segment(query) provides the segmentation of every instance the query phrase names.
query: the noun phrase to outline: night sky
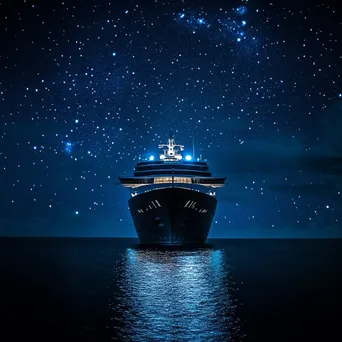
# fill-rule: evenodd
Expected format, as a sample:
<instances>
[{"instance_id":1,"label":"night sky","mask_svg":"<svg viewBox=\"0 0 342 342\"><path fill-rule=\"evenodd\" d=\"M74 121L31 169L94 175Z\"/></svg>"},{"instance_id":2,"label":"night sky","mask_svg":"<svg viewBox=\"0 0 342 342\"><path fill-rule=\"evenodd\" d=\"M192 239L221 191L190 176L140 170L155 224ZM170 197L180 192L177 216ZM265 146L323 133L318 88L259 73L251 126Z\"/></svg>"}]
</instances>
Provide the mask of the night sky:
<instances>
[{"instance_id":1,"label":"night sky","mask_svg":"<svg viewBox=\"0 0 342 342\"><path fill-rule=\"evenodd\" d=\"M184 144L187 152L192 152L192 135L195 142L195 156L206 158L213 174L227 177L227 187L216 192L219 202L210 237L342 237L342 8L337 1L247 1L187 0L101 1L91 0L67 1L23 1L5 0L0 3L1 46L0 63L0 235L33 236L136 236L128 208L129 190L118 186L118 176L131 175L135 164L157 150L158 143L166 143L170 128L174 133L177 143Z\"/></svg>"}]
</instances>

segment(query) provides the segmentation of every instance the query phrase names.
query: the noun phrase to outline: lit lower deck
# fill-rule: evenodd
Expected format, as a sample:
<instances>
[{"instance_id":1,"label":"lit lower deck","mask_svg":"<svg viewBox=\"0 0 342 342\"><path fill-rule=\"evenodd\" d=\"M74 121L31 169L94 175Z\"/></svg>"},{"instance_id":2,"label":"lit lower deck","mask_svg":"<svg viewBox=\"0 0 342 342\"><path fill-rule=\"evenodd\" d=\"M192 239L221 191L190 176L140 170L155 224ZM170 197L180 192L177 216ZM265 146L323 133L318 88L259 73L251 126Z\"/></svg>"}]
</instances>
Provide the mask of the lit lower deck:
<instances>
[{"instance_id":1,"label":"lit lower deck","mask_svg":"<svg viewBox=\"0 0 342 342\"><path fill-rule=\"evenodd\" d=\"M203 186L215 188L224 186L225 181L226 177L190 177L186 175L173 176L165 175L161 177L120 177L119 179L122 186L130 188L135 188L143 186L155 184L155 185L162 184L186 184L203 185Z\"/></svg>"}]
</instances>

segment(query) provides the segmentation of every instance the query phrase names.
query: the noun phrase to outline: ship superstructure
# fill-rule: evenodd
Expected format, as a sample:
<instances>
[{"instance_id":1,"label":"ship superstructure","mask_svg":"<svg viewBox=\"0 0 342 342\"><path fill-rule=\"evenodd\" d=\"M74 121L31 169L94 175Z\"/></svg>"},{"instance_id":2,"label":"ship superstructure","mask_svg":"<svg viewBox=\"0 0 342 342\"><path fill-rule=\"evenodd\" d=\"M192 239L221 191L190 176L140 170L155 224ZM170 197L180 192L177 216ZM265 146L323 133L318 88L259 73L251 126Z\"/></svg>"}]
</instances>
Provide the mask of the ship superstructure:
<instances>
[{"instance_id":1,"label":"ship superstructure","mask_svg":"<svg viewBox=\"0 0 342 342\"><path fill-rule=\"evenodd\" d=\"M215 212L217 204L215 189L224 185L226 177L213 177L210 172L206 161L200 159L194 160L189 156L183 156L184 146L176 143L171 134L167 144L160 144L159 148L163 150L156 161L152 156L149 160L138 162L136 166L132 177L119 177L121 185L130 189L132 196L129 200L129 209L141 244L162 245L179 245L204 244L207 238Z\"/></svg>"}]
</instances>

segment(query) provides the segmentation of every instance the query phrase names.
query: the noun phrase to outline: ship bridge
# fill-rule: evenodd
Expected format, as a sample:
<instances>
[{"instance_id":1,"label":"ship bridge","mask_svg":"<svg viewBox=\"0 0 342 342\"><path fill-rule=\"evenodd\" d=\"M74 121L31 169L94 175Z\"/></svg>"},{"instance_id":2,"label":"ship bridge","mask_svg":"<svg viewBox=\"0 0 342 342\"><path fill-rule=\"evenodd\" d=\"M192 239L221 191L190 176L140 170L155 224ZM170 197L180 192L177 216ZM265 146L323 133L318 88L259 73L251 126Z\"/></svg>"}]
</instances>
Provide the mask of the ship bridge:
<instances>
[{"instance_id":1,"label":"ship bridge","mask_svg":"<svg viewBox=\"0 0 342 342\"><path fill-rule=\"evenodd\" d=\"M178 153L184 150L184 146L176 144L172 136L168 140L168 144L163 144L159 145L159 148L165 148L160 156L160 160L156 161L152 160L139 162L136 166L132 177L119 177L120 182L124 187L135 188L146 186L149 188L154 185L164 185L175 186L175 184L187 186L188 187L192 185L213 188L221 187L224 185L226 177L213 177L206 162L202 160L192 161L184 160L182 154Z\"/></svg>"}]
</instances>

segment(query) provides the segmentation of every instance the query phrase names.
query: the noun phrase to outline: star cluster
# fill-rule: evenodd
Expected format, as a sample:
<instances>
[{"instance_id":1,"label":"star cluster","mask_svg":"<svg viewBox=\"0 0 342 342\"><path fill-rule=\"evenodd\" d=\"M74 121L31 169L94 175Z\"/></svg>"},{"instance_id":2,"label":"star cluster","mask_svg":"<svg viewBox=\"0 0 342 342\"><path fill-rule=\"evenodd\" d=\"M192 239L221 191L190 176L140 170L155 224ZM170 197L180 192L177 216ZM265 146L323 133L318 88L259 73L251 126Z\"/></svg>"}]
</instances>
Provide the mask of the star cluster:
<instances>
[{"instance_id":1,"label":"star cluster","mask_svg":"<svg viewBox=\"0 0 342 342\"><path fill-rule=\"evenodd\" d=\"M180 25L186 28L190 34L195 34L202 33L202 39L205 37L213 42L215 41L221 44L226 44L231 46L233 42L242 43L245 53L249 53L256 57L258 56L257 49L260 45L259 30L255 27L249 27L246 16L248 11L247 5L248 1L243 1L239 7L233 8L220 7L218 11L214 14L210 14L209 12L205 12L203 8L196 14L192 7L183 10L175 16L175 21Z\"/></svg>"},{"instance_id":2,"label":"star cluster","mask_svg":"<svg viewBox=\"0 0 342 342\"><path fill-rule=\"evenodd\" d=\"M166 141L170 127L174 131L177 142L185 145L190 152L194 136L196 154L207 158L213 174L227 175L227 187L217 193L220 202L212 231L213 236L301 235L341 235L341 161L342 151L338 126L342 124L341 37L341 10L334 1L297 3L262 1L166 1L57 1L25 1L0 3L1 28L0 77L0 225L16 220L45 219L78 222L114 220L115 226L97 229L99 235L135 235L127 208L128 192L118 186L117 176L131 174L136 162L156 152L157 145ZM10 234L13 228L6 228L3 234Z\"/></svg>"}]
</instances>

